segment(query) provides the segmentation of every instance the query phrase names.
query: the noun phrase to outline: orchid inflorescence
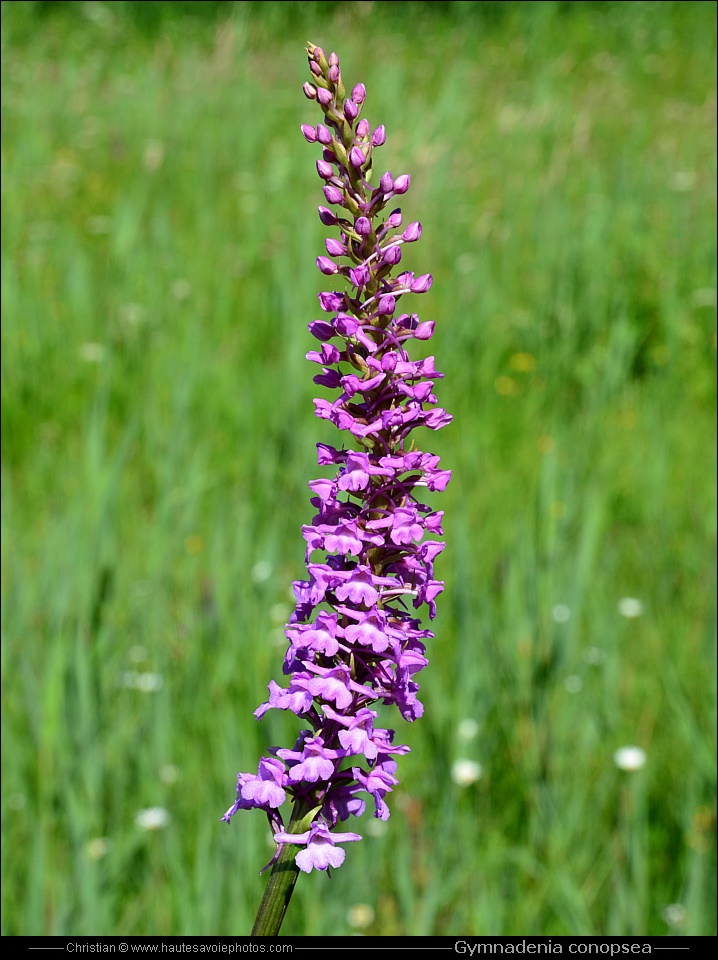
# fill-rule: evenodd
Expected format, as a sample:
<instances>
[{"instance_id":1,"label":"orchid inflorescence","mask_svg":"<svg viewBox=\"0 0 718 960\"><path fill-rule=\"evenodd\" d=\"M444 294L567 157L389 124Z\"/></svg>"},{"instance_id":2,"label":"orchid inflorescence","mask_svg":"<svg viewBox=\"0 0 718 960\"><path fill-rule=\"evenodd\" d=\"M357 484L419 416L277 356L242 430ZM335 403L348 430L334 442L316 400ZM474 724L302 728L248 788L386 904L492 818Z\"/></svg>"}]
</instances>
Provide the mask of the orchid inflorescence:
<instances>
[{"instance_id":1,"label":"orchid inflorescence","mask_svg":"<svg viewBox=\"0 0 718 960\"><path fill-rule=\"evenodd\" d=\"M346 853L337 843L360 840L359 834L334 832L339 823L364 812L366 793L373 799L375 818L389 818L386 797L397 784L395 757L409 752L408 746L393 745L394 731L377 727L376 704L393 705L411 722L423 714L415 677L426 664L425 641L433 636L411 612L425 605L432 620L443 582L434 578L434 560L442 550L442 513L416 499L422 490L444 491L451 471L439 469L439 457L419 450L407 439L416 426L437 430L452 420L436 401L434 357L412 361L405 348L410 339L430 340L435 323L421 322L416 314L398 312L402 296L428 291L433 277L398 270L404 245L420 239L422 226L416 221L403 228L400 209L382 215L388 204L410 188L410 176L384 173L376 187L370 185L373 154L387 139L383 124L372 131L362 112L367 92L360 82L346 96L337 55L308 44L310 79L303 87L306 97L320 105L325 122L301 126L305 140L323 147L317 167L328 206L318 207L322 224L339 227L339 238L326 239L326 254L316 260L321 274L346 280L347 290L319 293L320 308L331 317L308 324L320 346L306 355L322 369L313 382L340 393L334 400L314 399L316 416L329 421L354 441L354 449L318 443L318 463L336 468L335 477L310 481L316 515L303 529L308 579L293 583L297 604L285 631L289 644L282 667L289 686L269 683L269 699L254 712L259 719L270 709L291 710L307 724L292 749L272 748L260 761L257 774L239 773L236 801L223 817L227 822L240 809L261 809L267 814L279 852L284 844L297 845L296 866L305 871L340 866ZM296 805L288 833L279 810L290 797Z\"/></svg>"}]
</instances>

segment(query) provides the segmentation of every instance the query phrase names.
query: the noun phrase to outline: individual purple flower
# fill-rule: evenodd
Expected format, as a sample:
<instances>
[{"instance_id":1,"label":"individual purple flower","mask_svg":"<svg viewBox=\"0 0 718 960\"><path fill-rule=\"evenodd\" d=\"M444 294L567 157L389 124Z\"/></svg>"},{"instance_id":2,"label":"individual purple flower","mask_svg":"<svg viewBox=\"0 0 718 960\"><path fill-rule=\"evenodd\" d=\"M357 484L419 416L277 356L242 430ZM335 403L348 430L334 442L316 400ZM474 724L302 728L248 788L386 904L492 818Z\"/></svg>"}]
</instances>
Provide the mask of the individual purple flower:
<instances>
[{"instance_id":1,"label":"individual purple flower","mask_svg":"<svg viewBox=\"0 0 718 960\"><path fill-rule=\"evenodd\" d=\"M282 785L286 779L286 771L283 765L273 758L263 758L260 762L257 776L246 778L240 789L241 795L244 800L250 801L259 807L264 805L274 808L280 807L284 802L286 795Z\"/></svg>"},{"instance_id":2,"label":"individual purple flower","mask_svg":"<svg viewBox=\"0 0 718 960\"><path fill-rule=\"evenodd\" d=\"M294 713L304 726L293 748L272 747L255 774L239 773L236 801L223 818L228 821L240 809L261 809L267 814L278 846L275 862L289 844L301 848L294 857L296 868L307 872L341 866L346 854L337 844L361 839L357 833L336 833L338 823L363 814L367 795L373 802L375 816L386 821L390 813L387 798L398 783L396 757L409 752L407 745L393 745L394 731L377 726L379 706L393 706L410 723L423 715L417 676L427 663L426 644L434 636L411 611L425 609L432 620L444 582L435 578L434 561L443 550L442 513L418 497L444 491L452 473L439 467L439 456L421 451L412 435L417 428L440 429L452 419L437 403L434 386L442 377L431 358L412 360L408 348L412 341L426 341L434 335L435 324L402 309L404 297L429 291L433 276L398 269L404 245L421 239L422 226L414 220L402 231L402 211L386 206L411 188L411 176L383 174L375 187L370 182L372 151L385 143L386 130L361 117L367 92L360 82L346 96L338 57L309 44L310 79L303 92L322 112L322 123L301 126L304 140L323 147L316 166L326 201L340 210L319 206L320 222L339 231L325 241L326 252L315 259L320 273L345 289L320 292L318 302L327 319L309 321L308 330L319 344L306 357L321 367L313 381L328 394L314 398L315 415L342 433L338 444L317 443L319 465L334 473L309 482L315 516L300 529L306 544L307 579L294 582L295 608L285 629L284 686L270 680L268 700L254 712L260 720L270 709ZM293 802L292 819L286 830L280 808L287 798Z\"/></svg>"},{"instance_id":3,"label":"individual purple flower","mask_svg":"<svg viewBox=\"0 0 718 960\"><path fill-rule=\"evenodd\" d=\"M326 753L322 737L318 737L304 741L302 751L281 749L277 750L277 755L290 763L288 778L290 782L299 783L303 782L312 783L323 780L329 780L335 771L335 764L330 756Z\"/></svg>"},{"instance_id":4,"label":"individual purple flower","mask_svg":"<svg viewBox=\"0 0 718 960\"><path fill-rule=\"evenodd\" d=\"M322 821L312 823L309 830L301 834L291 834L283 832L276 833L274 839L279 843L301 844L306 846L296 857L296 863L302 871L309 873L313 869L326 870L330 867L340 867L345 858L345 851L335 845L339 843L362 840L361 835L354 833L330 833L329 829Z\"/></svg>"}]
</instances>

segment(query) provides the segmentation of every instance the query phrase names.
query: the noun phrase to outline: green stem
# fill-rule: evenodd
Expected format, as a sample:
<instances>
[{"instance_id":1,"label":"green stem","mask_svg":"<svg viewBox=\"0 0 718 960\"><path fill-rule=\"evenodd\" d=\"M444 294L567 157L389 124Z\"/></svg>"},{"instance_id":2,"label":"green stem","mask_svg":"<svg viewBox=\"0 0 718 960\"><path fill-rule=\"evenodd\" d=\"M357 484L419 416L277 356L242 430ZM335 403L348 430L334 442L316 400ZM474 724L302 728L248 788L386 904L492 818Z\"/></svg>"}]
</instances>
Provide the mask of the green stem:
<instances>
[{"instance_id":1,"label":"green stem","mask_svg":"<svg viewBox=\"0 0 718 960\"><path fill-rule=\"evenodd\" d=\"M301 846L287 843L283 845L278 857L273 865L265 891L250 936L261 937L275 937L279 935L279 931L292 895L296 881L300 871L295 862L295 857ZM302 802L296 801L286 833L303 833L308 829L316 810L312 810Z\"/></svg>"}]
</instances>

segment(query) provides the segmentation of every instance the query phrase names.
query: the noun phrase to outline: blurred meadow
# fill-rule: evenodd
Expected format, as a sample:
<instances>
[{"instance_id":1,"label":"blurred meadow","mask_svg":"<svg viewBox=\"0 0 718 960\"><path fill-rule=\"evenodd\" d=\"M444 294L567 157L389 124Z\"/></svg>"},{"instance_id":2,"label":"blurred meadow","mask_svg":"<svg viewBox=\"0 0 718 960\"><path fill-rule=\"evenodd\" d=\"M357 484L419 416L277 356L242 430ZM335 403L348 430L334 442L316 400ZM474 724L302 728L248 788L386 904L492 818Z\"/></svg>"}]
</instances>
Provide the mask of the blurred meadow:
<instances>
[{"instance_id":1,"label":"blurred meadow","mask_svg":"<svg viewBox=\"0 0 718 960\"><path fill-rule=\"evenodd\" d=\"M445 376L436 393L456 419L446 430L420 438L455 474L441 501L447 546L436 569L445 582L422 688L425 716L413 726L393 717L398 742L409 743L387 825L366 816L349 827L366 835L335 874L301 876L282 931L285 935L706 935L715 927L715 5L708 2L2 3L2 932L6 935L244 935L252 927L272 846L262 814L239 813L229 828L218 820L233 800L237 770L250 770L271 744L291 745L300 726L293 717L253 718L270 679L280 680L292 580L301 578L317 440L335 442L335 428L313 416L310 321L319 317L317 255L324 251L316 157L298 129L319 115L302 94L307 39L339 53L346 82L367 84L367 119L388 128L378 172L412 173L404 221L422 220L424 236L406 255L407 269L434 273L433 289L412 308L438 323L430 351Z\"/></svg>"}]
</instances>

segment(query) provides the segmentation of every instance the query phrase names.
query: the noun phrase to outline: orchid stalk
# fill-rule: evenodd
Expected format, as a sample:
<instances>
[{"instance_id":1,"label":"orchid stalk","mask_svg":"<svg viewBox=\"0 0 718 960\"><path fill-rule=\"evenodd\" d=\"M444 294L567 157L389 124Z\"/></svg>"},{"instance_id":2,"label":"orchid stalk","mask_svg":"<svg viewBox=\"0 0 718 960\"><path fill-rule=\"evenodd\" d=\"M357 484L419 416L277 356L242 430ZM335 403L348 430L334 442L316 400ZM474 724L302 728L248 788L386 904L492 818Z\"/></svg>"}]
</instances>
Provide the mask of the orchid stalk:
<instances>
[{"instance_id":1,"label":"orchid stalk","mask_svg":"<svg viewBox=\"0 0 718 960\"><path fill-rule=\"evenodd\" d=\"M307 49L311 79L302 90L323 111L322 123L301 126L305 140L323 148L316 165L327 205L318 207L321 223L338 229L316 261L321 274L344 282L344 289L319 293L319 304L328 317L308 324L320 346L306 355L321 368L313 382L334 392L334 399L314 399L316 417L332 422L344 436L340 446L317 443L319 465L334 468L334 476L310 481L316 515L303 528L308 579L295 582L296 607L285 630L288 643L283 668L289 684L269 683L269 699L254 712L259 720L270 708L294 712L305 725L292 749L274 747L260 760L257 773L238 773L236 800L222 818L228 822L239 809L260 809L267 815L277 846L266 891L251 935L276 937L299 872L338 868L345 859L344 843L362 840L358 833L336 829L344 822L363 813L369 797L379 820L389 819L387 797L398 783L396 757L410 752L407 746L394 744L395 730L378 727L376 705L394 705L405 720L416 721L423 713L416 676L427 664L425 642L433 637L414 613L425 606L432 620L443 582L434 577L434 561L443 549L442 513L419 501L425 491L444 491L451 472L439 468L439 456L419 451L409 437L417 426L437 430L452 420L434 396L434 382L443 376L434 367L434 357L412 361L407 349L410 340L430 340L435 324L399 309L403 297L428 291L433 277L399 269L405 246L421 238L421 224L414 221L403 228L400 209L385 209L410 188L410 175L383 174L374 188L370 182L375 152L387 140L384 125L372 129L362 114L367 91L361 82L345 93L338 56L310 43ZM285 827L281 809L289 799L293 804L291 820Z\"/></svg>"}]
</instances>

